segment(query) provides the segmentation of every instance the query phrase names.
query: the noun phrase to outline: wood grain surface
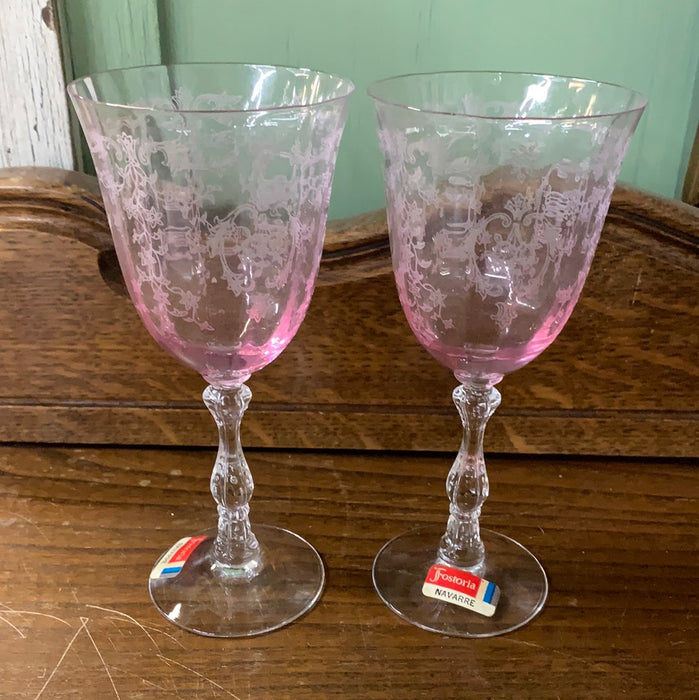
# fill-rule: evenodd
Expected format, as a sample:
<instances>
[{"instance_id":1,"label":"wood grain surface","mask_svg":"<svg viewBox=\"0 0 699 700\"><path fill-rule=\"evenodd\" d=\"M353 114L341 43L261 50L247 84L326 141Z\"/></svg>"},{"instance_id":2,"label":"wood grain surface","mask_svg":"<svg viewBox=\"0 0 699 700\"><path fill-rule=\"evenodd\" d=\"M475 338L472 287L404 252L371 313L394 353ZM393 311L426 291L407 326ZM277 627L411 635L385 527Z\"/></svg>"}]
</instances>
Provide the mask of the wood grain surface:
<instances>
[{"instance_id":1,"label":"wood grain surface","mask_svg":"<svg viewBox=\"0 0 699 700\"><path fill-rule=\"evenodd\" d=\"M288 628L249 640L210 640L180 630L161 618L149 600L146 583L154 559L178 538L213 524L214 508L207 486L214 455L211 450L32 447L0 447L0 672L3 698L358 698L696 698L697 659L697 465L659 460L505 457L490 459L491 495L484 509L483 524L519 539L541 558L550 580L550 596L543 613L523 629L495 639L461 640L422 631L400 620L383 605L372 589L370 570L373 557L385 540L416 524L445 522L447 505L443 487L449 456L377 453L248 451L256 483L252 521L286 526L308 538L320 550L328 571L326 591L317 607Z\"/></svg>"},{"instance_id":2,"label":"wood grain surface","mask_svg":"<svg viewBox=\"0 0 699 700\"><path fill-rule=\"evenodd\" d=\"M372 590L371 560L385 541L413 525L444 522L448 511L443 483L459 438L459 423L449 397L454 380L421 349L405 324L393 286L382 212L330 225L319 282L307 319L289 349L250 382L255 396L242 431L256 486L251 520L289 527L314 543L327 567L327 587L317 608L287 628L248 640L211 640L180 631L161 617L149 601L146 582L155 559L178 538L213 525L215 512L208 485L215 453L215 429L199 398L204 381L166 356L147 335L123 290L95 180L75 173L31 169L0 171L0 559L0 696L4 698L481 698L695 698L697 668L697 496L697 347L697 210L621 188L617 191L588 284L570 323L552 349L502 383L504 401L486 435L489 458L491 492L481 522L519 540L541 559L550 578L550 597L542 614L523 629L492 640L459 640L421 631L393 615Z\"/></svg>"},{"instance_id":3,"label":"wood grain surface","mask_svg":"<svg viewBox=\"0 0 699 700\"><path fill-rule=\"evenodd\" d=\"M215 440L213 425L201 402L204 380L165 355L147 334L123 290L95 180L63 171L0 171L0 323L4 336L0 348L0 440L93 444L211 445ZM699 301L699 209L621 188L616 192L589 280L573 316L557 341L540 357L502 382L503 402L490 424L485 443L491 451L526 454L578 454L694 457L699 454L699 366L697 362ZM250 379L254 399L243 423L245 445L296 448L437 450L456 448L460 426L449 396L456 381L419 346L403 318L392 278L384 218L381 212L330 224L317 288L308 315L298 334L279 359Z\"/></svg>"}]
</instances>

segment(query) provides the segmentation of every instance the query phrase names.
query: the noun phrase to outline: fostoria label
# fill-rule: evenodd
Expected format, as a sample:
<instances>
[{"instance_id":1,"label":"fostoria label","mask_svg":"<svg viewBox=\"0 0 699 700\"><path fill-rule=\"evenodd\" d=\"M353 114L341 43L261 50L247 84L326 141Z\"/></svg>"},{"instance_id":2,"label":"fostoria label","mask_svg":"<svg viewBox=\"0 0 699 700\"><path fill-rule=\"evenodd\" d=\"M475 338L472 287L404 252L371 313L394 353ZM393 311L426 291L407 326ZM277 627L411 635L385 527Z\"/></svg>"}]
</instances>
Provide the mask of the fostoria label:
<instances>
[{"instance_id":1,"label":"fostoria label","mask_svg":"<svg viewBox=\"0 0 699 700\"><path fill-rule=\"evenodd\" d=\"M429 569L422 588L423 595L438 600L456 605L471 610L485 616L490 617L495 613L500 594L500 590L495 584L466 571L440 564L436 564Z\"/></svg>"},{"instance_id":2,"label":"fostoria label","mask_svg":"<svg viewBox=\"0 0 699 700\"><path fill-rule=\"evenodd\" d=\"M205 540L207 536L195 536L184 538L175 543L168 551L164 553L153 568L150 575L150 579L167 578L175 577L179 574L187 560L201 542Z\"/></svg>"}]
</instances>

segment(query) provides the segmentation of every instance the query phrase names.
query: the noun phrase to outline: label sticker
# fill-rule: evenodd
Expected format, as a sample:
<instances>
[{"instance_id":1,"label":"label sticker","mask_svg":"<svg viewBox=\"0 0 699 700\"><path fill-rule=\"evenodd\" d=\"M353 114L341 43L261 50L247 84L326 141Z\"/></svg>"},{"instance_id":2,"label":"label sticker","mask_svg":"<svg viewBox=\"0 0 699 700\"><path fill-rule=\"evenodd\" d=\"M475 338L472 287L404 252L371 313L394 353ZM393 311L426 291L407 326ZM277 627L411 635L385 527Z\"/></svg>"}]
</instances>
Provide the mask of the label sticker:
<instances>
[{"instance_id":1,"label":"label sticker","mask_svg":"<svg viewBox=\"0 0 699 700\"><path fill-rule=\"evenodd\" d=\"M500 590L495 584L468 572L441 564L431 566L421 589L424 596L452 604L471 610L485 616L490 617L494 614L500 595Z\"/></svg>"},{"instance_id":2,"label":"label sticker","mask_svg":"<svg viewBox=\"0 0 699 700\"><path fill-rule=\"evenodd\" d=\"M151 571L150 578L152 579L173 577L178 575L189 557L200 543L206 539L206 536L196 536L183 538L174 544L158 561Z\"/></svg>"}]
</instances>

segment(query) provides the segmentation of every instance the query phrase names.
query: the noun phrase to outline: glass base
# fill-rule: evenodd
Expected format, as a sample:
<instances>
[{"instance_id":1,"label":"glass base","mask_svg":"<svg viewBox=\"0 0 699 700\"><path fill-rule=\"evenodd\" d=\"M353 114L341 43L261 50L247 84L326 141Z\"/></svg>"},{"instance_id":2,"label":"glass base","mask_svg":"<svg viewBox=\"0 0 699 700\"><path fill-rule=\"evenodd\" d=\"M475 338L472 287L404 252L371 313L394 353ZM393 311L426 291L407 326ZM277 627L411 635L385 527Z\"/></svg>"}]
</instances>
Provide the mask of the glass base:
<instances>
[{"instance_id":1,"label":"glass base","mask_svg":"<svg viewBox=\"0 0 699 700\"><path fill-rule=\"evenodd\" d=\"M500 598L493 616L487 617L454 604L426 597L421 590L430 567L437 562L436 556L443 530L434 526L426 526L402 534L388 542L377 554L373 567L373 580L376 591L391 610L407 621L421 628L446 635L473 638L496 636L510 632L526 624L540 612L547 597L548 583L544 570L538 560L524 547L506 536L487 530L480 530L486 553L485 563L473 572L500 587Z\"/></svg>"},{"instance_id":2,"label":"glass base","mask_svg":"<svg viewBox=\"0 0 699 700\"><path fill-rule=\"evenodd\" d=\"M211 637L247 637L271 631L287 625L311 609L320 597L325 582L325 570L318 552L300 536L280 528L258 525L253 528L261 549L262 569L250 580L237 578L218 568L212 556L213 539L217 532L212 529L199 534L208 536L190 555L180 572L174 577L150 578L149 591L154 604L164 617L180 627L198 634Z\"/></svg>"}]
</instances>

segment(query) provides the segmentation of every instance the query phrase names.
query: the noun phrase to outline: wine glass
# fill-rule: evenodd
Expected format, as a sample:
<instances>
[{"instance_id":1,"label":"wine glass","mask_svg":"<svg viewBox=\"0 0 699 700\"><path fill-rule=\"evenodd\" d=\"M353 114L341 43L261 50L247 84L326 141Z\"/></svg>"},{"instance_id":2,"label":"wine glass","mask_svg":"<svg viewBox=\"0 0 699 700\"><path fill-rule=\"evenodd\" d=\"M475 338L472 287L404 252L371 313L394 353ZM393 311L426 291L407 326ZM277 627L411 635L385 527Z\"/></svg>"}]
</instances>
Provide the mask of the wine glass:
<instances>
[{"instance_id":1,"label":"wine glass","mask_svg":"<svg viewBox=\"0 0 699 700\"><path fill-rule=\"evenodd\" d=\"M421 628L453 636L484 637L506 633L528 623L543 607L549 587L540 562L520 544L504 535L479 528L479 515L490 490L483 457L483 435L487 421L501 401L496 386L504 376L530 362L556 339L574 308L590 267L621 162L646 102L640 94L619 86L568 77L495 72L453 72L394 77L374 83L368 90L376 108L380 146L385 159L384 173L393 270L402 308L415 337L436 360L451 370L459 384L452 394L463 425L463 440L445 484L450 503L446 530L427 526L403 533L386 544L374 559L373 580L378 594L395 613Z\"/></svg>"},{"instance_id":2,"label":"wine glass","mask_svg":"<svg viewBox=\"0 0 699 700\"><path fill-rule=\"evenodd\" d=\"M165 351L201 374L209 385L202 396L219 429L219 446L210 486L218 511L218 528L179 540L157 562L148 580L151 598L163 616L189 631L213 637L241 637L267 632L293 621L316 604L324 585L324 567L316 550L301 537L284 529L259 524L252 530L248 512L254 484L240 444L240 422L252 395L244 381L274 360L294 337L309 306L321 255L334 166L352 83L337 76L307 69L243 64L194 64L141 67L107 72L78 79L68 89L93 155L118 258L131 298L147 330Z\"/></svg>"}]
</instances>

